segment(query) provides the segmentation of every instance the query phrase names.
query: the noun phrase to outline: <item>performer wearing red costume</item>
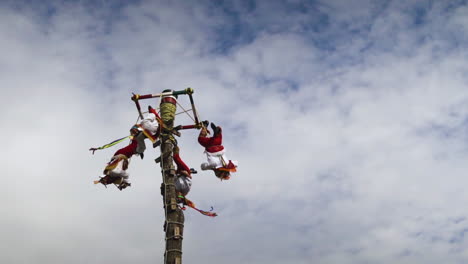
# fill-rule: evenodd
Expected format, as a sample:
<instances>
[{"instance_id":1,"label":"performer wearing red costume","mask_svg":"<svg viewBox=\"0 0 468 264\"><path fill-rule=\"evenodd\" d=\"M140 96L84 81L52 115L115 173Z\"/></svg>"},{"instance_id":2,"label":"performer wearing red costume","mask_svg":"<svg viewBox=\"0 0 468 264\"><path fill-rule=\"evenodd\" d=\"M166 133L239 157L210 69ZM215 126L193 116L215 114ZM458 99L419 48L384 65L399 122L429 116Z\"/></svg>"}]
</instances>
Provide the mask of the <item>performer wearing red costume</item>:
<instances>
[{"instance_id":1,"label":"performer wearing red costume","mask_svg":"<svg viewBox=\"0 0 468 264\"><path fill-rule=\"evenodd\" d=\"M146 148L145 141L144 143L145 138L149 138L153 143L159 135L160 130L156 118L158 115L155 110L149 107L149 113L147 113L141 122L130 129L131 141L129 145L116 151L110 161L106 166L103 172L105 175L93 183L97 184L101 183L105 185L114 184L121 190L131 185L128 181L129 175L127 171L131 157L137 153L143 159L143 154ZM114 142L99 148L91 148L90 150L94 152L99 149L103 149L116 144ZM117 143L121 141L120 139Z\"/></svg>"},{"instance_id":2,"label":"performer wearing red costume","mask_svg":"<svg viewBox=\"0 0 468 264\"><path fill-rule=\"evenodd\" d=\"M213 123L211 123L211 127L213 131L213 137L207 137L209 132L204 126L200 133L198 138L198 142L205 148L205 152L204 152L207 156L207 162L201 164L201 170L213 170L216 176L222 180L226 180L230 179L230 173L236 171L237 165L237 161L228 160L225 154L225 149L222 143L222 130L220 126L217 126Z\"/></svg>"},{"instance_id":3,"label":"performer wearing red costume","mask_svg":"<svg viewBox=\"0 0 468 264\"><path fill-rule=\"evenodd\" d=\"M192 171L184 162L181 158L179 154L179 147L175 145L173 153L173 159L176 164L176 173L177 177L175 181L175 186L177 193L178 191L178 196L181 195L185 197L187 195L191 188L192 183L191 180L192 176L191 175ZM195 170L194 173L196 173Z\"/></svg>"}]
</instances>

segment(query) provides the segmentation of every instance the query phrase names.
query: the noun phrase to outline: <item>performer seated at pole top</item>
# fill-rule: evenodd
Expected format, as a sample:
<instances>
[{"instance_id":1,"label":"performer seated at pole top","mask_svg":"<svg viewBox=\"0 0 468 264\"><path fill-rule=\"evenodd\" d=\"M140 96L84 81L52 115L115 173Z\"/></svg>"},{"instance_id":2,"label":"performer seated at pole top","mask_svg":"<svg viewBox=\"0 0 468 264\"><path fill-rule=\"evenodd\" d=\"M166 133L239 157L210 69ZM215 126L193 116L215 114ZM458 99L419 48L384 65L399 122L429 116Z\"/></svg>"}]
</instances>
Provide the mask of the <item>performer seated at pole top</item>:
<instances>
[{"instance_id":1,"label":"performer seated at pole top","mask_svg":"<svg viewBox=\"0 0 468 264\"><path fill-rule=\"evenodd\" d=\"M146 114L141 122L130 129L130 135L131 141L129 145L116 151L111 159L107 164L103 172L104 175L98 180L94 181L95 184L100 183L104 185L113 184L117 185L118 189L121 190L132 185L128 182L129 174L127 171L131 157L134 155L138 155L143 159L146 147L144 139L148 138L153 142L158 138L160 131L156 118L157 114L153 108L149 107L150 112ZM98 148L90 148L93 154L97 150L106 148L112 146L125 139L127 137L124 138Z\"/></svg>"},{"instance_id":2,"label":"performer seated at pole top","mask_svg":"<svg viewBox=\"0 0 468 264\"><path fill-rule=\"evenodd\" d=\"M239 162L232 160L228 160L225 154L225 149L222 144L222 130L220 126L216 126L215 124L211 122L211 127L213 131L213 137L208 137L209 132L204 125L201 130L199 135L198 140L201 146L205 147L205 152L204 152L207 156L207 162L201 164L201 170L213 170L216 176L217 177L222 180L226 180L230 179L231 172L235 172Z\"/></svg>"}]
</instances>

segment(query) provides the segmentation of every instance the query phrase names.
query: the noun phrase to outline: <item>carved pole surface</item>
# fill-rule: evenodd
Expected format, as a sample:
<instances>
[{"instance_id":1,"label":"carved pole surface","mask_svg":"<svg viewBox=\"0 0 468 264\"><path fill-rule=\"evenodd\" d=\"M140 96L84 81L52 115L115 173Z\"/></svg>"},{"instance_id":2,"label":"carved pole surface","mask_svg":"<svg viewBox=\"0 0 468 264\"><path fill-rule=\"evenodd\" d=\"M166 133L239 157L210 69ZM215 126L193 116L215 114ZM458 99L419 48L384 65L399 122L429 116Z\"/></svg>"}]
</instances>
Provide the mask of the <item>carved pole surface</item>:
<instances>
[{"instance_id":1,"label":"carved pole surface","mask_svg":"<svg viewBox=\"0 0 468 264\"><path fill-rule=\"evenodd\" d=\"M164 226L166 242L166 247L164 256L165 264L182 264L182 247L184 220L184 215L182 210L177 205L177 200L175 186L175 180L176 176L175 167L173 163L173 149L176 142L172 133L171 132L173 128L176 109L176 97L169 95L162 97L160 106L161 118L165 126L161 132L161 163L163 182L161 188L163 198L165 213L165 221Z\"/></svg>"}]
</instances>

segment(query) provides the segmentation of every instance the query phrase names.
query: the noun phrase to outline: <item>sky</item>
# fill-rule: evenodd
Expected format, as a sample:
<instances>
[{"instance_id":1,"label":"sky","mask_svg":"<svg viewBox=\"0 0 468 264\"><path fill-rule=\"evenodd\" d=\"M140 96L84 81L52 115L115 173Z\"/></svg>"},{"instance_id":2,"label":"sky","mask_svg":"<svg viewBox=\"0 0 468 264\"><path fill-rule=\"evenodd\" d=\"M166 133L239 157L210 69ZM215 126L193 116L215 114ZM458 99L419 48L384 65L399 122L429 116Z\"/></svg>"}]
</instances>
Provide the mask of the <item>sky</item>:
<instances>
[{"instance_id":1,"label":"sky","mask_svg":"<svg viewBox=\"0 0 468 264\"><path fill-rule=\"evenodd\" d=\"M64 263L162 263L165 246L163 228L164 214L160 192L161 176L159 166L153 162L160 152L148 144L144 160L133 156L129 168L131 187L121 192L112 186L93 185L114 152L126 143L92 154L87 150L127 135L137 119L137 112L130 98L132 93L153 94L166 89L181 90L192 86L196 106L202 120L209 120L223 127L223 142L229 158L240 161L238 171L229 181L219 181L211 172L201 172L200 165L205 159L202 148L197 142L198 131L186 130L178 140L182 157L189 166L198 169L189 196L202 210L213 207L219 216L211 219L192 210L185 211L183 263L293 263L388 264L392 263L431 264L468 262L468 142L468 5L466 1L346 1L342 0L194 1L21 1L5 0L0 2L0 118L5 148L1 153L3 189L0 193L0 263L29 263L47 264ZM180 113L175 124L191 124L191 118ZM179 103L186 109L190 108L188 97L180 96ZM157 106L158 100L142 101L143 108Z\"/></svg>"}]
</instances>

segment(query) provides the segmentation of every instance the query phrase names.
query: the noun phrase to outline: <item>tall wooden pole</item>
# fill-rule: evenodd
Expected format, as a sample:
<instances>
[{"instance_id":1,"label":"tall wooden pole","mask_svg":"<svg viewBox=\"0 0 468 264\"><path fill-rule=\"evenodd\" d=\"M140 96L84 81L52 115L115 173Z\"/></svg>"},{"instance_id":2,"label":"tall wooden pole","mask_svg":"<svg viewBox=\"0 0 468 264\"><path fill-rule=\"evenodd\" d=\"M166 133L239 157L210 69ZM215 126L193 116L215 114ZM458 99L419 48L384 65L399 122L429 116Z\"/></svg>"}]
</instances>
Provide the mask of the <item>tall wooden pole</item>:
<instances>
[{"instance_id":1,"label":"tall wooden pole","mask_svg":"<svg viewBox=\"0 0 468 264\"><path fill-rule=\"evenodd\" d=\"M165 264L182 264L182 246L184 222L184 215L182 210L177 205L177 199L175 185L176 172L173 162L173 149L176 142L173 135L172 130L174 126L174 121L176 109L176 98L166 90L162 92L169 94L162 97L160 106L161 118L163 121L165 127L161 131L161 163L163 182L161 186L161 192L163 196L163 200L165 212L165 220L164 227L166 243L166 247L164 255Z\"/></svg>"}]
</instances>

